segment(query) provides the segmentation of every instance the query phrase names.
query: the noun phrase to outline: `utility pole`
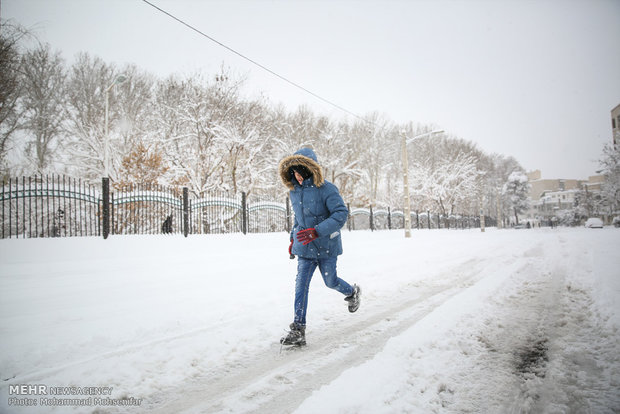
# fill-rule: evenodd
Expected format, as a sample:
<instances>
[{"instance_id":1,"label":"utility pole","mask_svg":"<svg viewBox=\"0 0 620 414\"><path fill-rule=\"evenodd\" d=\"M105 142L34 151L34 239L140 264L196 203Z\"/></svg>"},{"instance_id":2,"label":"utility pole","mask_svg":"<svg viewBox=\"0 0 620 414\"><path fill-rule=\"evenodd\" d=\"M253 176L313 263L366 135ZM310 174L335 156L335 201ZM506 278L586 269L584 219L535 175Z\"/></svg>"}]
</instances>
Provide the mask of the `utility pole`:
<instances>
[{"instance_id":1,"label":"utility pole","mask_svg":"<svg viewBox=\"0 0 620 414\"><path fill-rule=\"evenodd\" d=\"M404 213L404 217L405 237L410 239L411 235L411 228L410 205L410 199L408 177L408 157L406 137L404 129L401 133L402 142L403 170L403 180L405 200Z\"/></svg>"}]
</instances>

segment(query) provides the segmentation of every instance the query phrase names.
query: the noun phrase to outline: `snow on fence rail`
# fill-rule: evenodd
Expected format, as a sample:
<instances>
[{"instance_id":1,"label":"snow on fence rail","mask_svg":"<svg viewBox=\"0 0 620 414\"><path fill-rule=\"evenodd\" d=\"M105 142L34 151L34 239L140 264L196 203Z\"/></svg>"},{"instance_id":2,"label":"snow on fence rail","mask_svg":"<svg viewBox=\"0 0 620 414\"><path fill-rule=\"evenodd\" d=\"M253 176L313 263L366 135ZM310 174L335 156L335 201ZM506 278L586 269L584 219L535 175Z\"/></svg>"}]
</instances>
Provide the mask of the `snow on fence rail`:
<instances>
[{"instance_id":1,"label":"snow on fence rail","mask_svg":"<svg viewBox=\"0 0 620 414\"><path fill-rule=\"evenodd\" d=\"M222 193L190 195L187 188L152 185L133 185L122 187L103 178L99 186L64 176L54 175L14 178L2 183L0 195L1 213L1 238L92 236L101 236L129 234L157 234L180 233L186 235L240 232L251 233L290 231L292 224L292 212L289 199L278 201L264 197L248 196L244 193L233 195ZM349 207L347 226L350 231L366 229L375 230L404 228L404 213L400 210L392 211L390 207L377 209L361 206ZM460 215L444 216L428 212L411 212L412 227L417 229L432 228L465 228L479 225L479 218ZM487 217L487 224L493 221Z\"/></svg>"},{"instance_id":2,"label":"snow on fence rail","mask_svg":"<svg viewBox=\"0 0 620 414\"><path fill-rule=\"evenodd\" d=\"M227 207L236 209L241 211L242 207L241 200L237 198L223 197L210 197L208 198L202 198L192 202L192 209L197 209L207 207Z\"/></svg>"},{"instance_id":3,"label":"snow on fence rail","mask_svg":"<svg viewBox=\"0 0 620 414\"><path fill-rule=\"evenodd\" d=\"M126 192L114 193L114 198L112 202L116 205L120 205L128 203L143 202L155 202L169 205L173 207L180 208L182 207L182 202L179 198L169 194L157 191L139 191L135 192L128 193Z\"/></svg>"}]
</instances>

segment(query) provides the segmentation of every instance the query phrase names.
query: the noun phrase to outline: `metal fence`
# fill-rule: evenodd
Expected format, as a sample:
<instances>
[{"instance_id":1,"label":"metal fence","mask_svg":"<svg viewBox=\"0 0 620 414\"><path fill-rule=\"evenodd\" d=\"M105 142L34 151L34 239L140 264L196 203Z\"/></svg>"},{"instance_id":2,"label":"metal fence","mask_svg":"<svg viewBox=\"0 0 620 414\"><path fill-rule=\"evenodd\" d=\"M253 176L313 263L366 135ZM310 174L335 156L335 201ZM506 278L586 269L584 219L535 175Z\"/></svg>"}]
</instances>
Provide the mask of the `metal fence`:
<instances>
[{"instance_id":1,"label":"metal fence","mask_svg":"<svg viewBox=\"0 0 620 414\"><path fill-rule=\"evenodd\" d=\"M290 208L288 198L280 202L256 196L247 197L244 192L237 195L232 195L221 193L206 194L195 200L189 200L190 234L199 234L232 233L232 232L255 233L290 231L291 222L290 215Z\"/></svg>"},{"instance_id":2,"label":"metal fence","mask_svg":"<svg viewBox=\"0 0 620 414\"><path fill-rule=\"evenodd\" d=\"M13 178L3 182L0 192L1 210L0 214L1 238L69 237L74 236L100 236L136 234L209 234L238 232L249 233L291 231L291 210L288 198L278 201L253 196L247 197L245 193L233 195L215 192L198 196L190 196L188 189L183 187L136 185L118 186L110 183L109 179L103 178L100 186L89 184L63 175Z\"/></svg>"},{"instance_id":3,"label":"metal fence","mask_svg":"<svg viewBox=\"0 0 620 414\"><path fill-rule=\"evenodd\" d=\"M243 232L243 205L244 201L243 196L232 196L225 194L205 194L198 198L189 200L189 212L190 228L189 232L192 234L215 234L222 233Z\"/></svg>"},{"instance_id":4,"label":"metal fence","mask_svg":"<svg viewBox=\"0 0 620 414\"><path fill-rule=\"evenodd\" d=\"M22 237L54 237L77 236L91 236L100 234L100 198L98 189L81 181L61 176L38 176L18 179L11 179L3 183L0 195L1 209L1 238Z\"/></svg>"},{"instance_id":5,"label":"metal fence","mask_svg":"<svg viewBox=\"0 0 620 414\"><path fill-rule=\"evenodd\" d=\"M368 208L364 207L354 207L348 206L350 214L347 224L349 230L369 230L404 229L405 223L405 215L401 210L392 211L390 207L386 209L373 209L372 205ZM413 229L463 229L475 227L480 227L480 216L456 215L450 215L448 216L428 211L419 213L421 212L411 212L411 225ZM490 217L485 217L486 225L495 226L495 220Z\"/></svg>"},{"instance_id":6,"label":"metal fence","mask_svg":"<svg viewBox=\"0 0 620 414\"><path fill-rule=\"evenodd\" d=\"M135 234L195 234L289 232L292 225L292 212L288 197L279 201L267 198L240 194L212 193L196 196L190 195L187 187L131 185L125 186L111 185L108 178L103 178L100 185L93 185L69 177L55 175L16 178L3 182L0 194L1 214L1 238L69 237L74 236L101 236ZM349 216L346 227L350 230L379 230L404 228L404 213L399 210L365 207L349 207ZM480 218L462 215L444 216L427 211L417 212L411 214L412 228L423 229L480 227ZM486 218L486 225L494 226L493 218Z\"/></svg>"},{"instance_id":7,"label":"metal fence","mask_svg":"<svg viewBox=\"0 0 620 414\"><path fill-rule=\"evenodd\" d=\"M180 230L176 224L182 222L182 190L155 185L131 185L110 190L109 203L109 218L110 222L109 229L110 234L154 234L179 232Z\"/></svg>"}]
</instances>

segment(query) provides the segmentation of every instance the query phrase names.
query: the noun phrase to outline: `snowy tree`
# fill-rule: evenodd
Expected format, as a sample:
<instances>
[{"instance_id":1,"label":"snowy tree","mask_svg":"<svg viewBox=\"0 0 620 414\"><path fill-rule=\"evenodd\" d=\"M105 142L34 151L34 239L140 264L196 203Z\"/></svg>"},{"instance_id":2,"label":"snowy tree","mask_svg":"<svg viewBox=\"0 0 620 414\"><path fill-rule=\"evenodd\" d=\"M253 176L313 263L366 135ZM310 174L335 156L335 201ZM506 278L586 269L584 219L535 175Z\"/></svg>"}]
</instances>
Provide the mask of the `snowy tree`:
<instances>
[{"instance_id":1,"label":"snowy tree","mask_svg":"<svg viewBox=\"0 0 620 414\"><path fill-rule=\"evenodd\" d=\"M26 31L20 27L10 22L2 21L0 25L0 174L5 175L9 173L9 167L7 163L7 155L12 146L11 140L18 129L20 124L21 110L19 106L19 100L21 96L22 90L20 71L20 50L19 43L28 35Z\"/></svg>"},{"instance_id":2,"label":"snowy tree","mask_svg":"<svg viewBox=\"0 0 620 414\"><path fill-rule=\"evenodd\" d=\"M153 135L152 104L153 98L154 78L149 74L140 70L134 65L126 65L120 72L126 79L122 84L115 87L114 100L114 108L109 112L113 114L108 136L111 162L111 177L116 178L120 174L126 155L135 151L139 151L145 146L151 151L156 148L157 141Z\"/></svg>"},{"instance_id":3,"label":"snowy tree","mask_svg":"<svg viewBox=\"0 0 620 414\"><path fill-rule=\"evenodd\" d=\"M426 163L416 162L410 169L411 177L414 184L414 194L431 200L444 216L455 213L458 205L464 204L467 198L476 192L479 177L475 157L468 153L459 153L437 159L435 163Z\"/></svg>"},{"instance_id":4,"label":"snowy tree","mask_svg":"<svg viewBox=\"0 0 620 414\"><path fill-rule=\"evenodd\" d=\"M595 213L602 209L601 200L601 194L590 191L586 185L584 190L574 190L574 202L572 207L567 211L571 214L566 214L564 218L566 222L564 224L573 226L581 223L588 218L593 216L593 213ZM570 218L570 221L565 219ZM561 222L562 218L560 218Z\"/></svg>"},{"instance_id":5,"label":"snowy tree","mask_svg":"<svg viewBox=\"0 0 620 414\"><path fill-rule=\"evenodd\" d=\"M216 145L224 154L224 175L222 179L225 187L230 188L233 193L244 191L249 194L255 189L268 188L271 184L266 182L266 176L276 167L267 162L263 156L268 147L270 139L268 129L265 109L261 103L256 102L241 102L236 109L236 116L231 116L215 123L214 128L216 135Z\"/></svg>"},{"instance_id":6,"label":"snowy tree","mask_svg":"<svg viewBox=\"0 0 620 414\"><path fill-rule=\"evenodd\" d=\"M71 160L71 168L76 175L84 177L90 180L98 180L103 176L105 169L104 164L105 132L105 92L113 82L117 74L113 66L107 64L99 58L94 58L85 53L80 53L70 69L67 98L68 137L64 144L65 156ZM109 99L109 124L113 126L118 118L116 100L116 94L110 92Z\"/></svg>"},{"instance_id":7,"label":"snowy tree","mask_svg":"<svg viewBox=\"0 0 620 414\"><path fill-rule=\"evenodd\" d=\"M514 213L516 224L519 224L518 214L520 214L530 208L529 195L530 185L528 181L527 175L519 171L515 171L508 176L508 181L504 184L503 192L507 198L507 200Z\"/></svg>"},{"instance_id":8,"label":"snowy tree","mask_svg":"<svg viewBox=\"0 0 620 414\"><path fill-rule=\"evenodd\" d=\"M264 113L262 119L264 132L269 138L265 143L261 152L260 157L261 166L260 171L260 176L255 178L261 183L255 188L256 192L273 199L284 199L286 191L285 188L281 185L279 176L278 167L280 160L284 157L290 155L298 149L297 144L290 139L290 135L292 128L288 120L289 115L283 106L272 107L265 101L263 109ZM253 172L258 173L258 169Z\"/></svg>"},{"instance_id":9,"label":"snowy tree","mask_svg":"<svg viewBox=\"0 0 620 414\"><path fill-rule=\"evenodd\" d=\"M606 145L603 150L603 155L598 164L601 166L601 171L604 176L604 182L601 189L601 194L602 202L609 210L613 214L620 214L620 145Z\"/></svg>"},{"instance_id":10,"label":"snowy tree","mask_svg":"<svg viewBox=\"0 0 620 414\"><path fill-rule=\"evenodd\" d=\"M221 134L232 136L236 133L232 127L236 123L235 119L243 114L243 103L239 96L241 81L234 79L224 72L215 76L215 81L208 81L200 74L182 79L171 77L158 86L153 110L157 126L157 133L171 167L174 182L184 182L196 195L214 189L232 190L231 181L226 180L227 168L231 166L230 159L231 153L226 150ZM232 153L236 151L231 147Z\"/></svg>"},{"instance_id":11,"label":"snowy tree","mask_svg":"<svg viewBox=\"0 0 620 414\"><path fill-rule=\"evenodd\" d=\"M356 174L352 177L354 198L364 205L377 205L381 195L380 187L386 174L385 166L394 161L389 152L388 137L395 138L392 134L394 128L390 122L375 112L364 117L364 120L356 120L352 129L353 142L349 144L355 153L355 158L348 162L356 167Z\"/></svg>"},{"instance_id":12,"label":"snowy tree","mask_svg":"<svg viewBox=\"0 0 620 414\"><path fill-rule=\"evenodd\" d=\"M114 183L115 188L120 189L126 187L131 187L134 185L142 185L149 187L160 184L160 181L164 176L168 169L162 156L161 152L158 151L156 147L152 148L141 142L136 145L132 151L123 158L119 175L119 180Z\"/></svg>"},{"instance_id":13,"label":"snowy tree","mask_svg":"<svg viewBox=\"0 0 620 414\"><path fill-rule=\"evenodd\" d=\"M151 105L150 131L153 141L159 143L164 153L164 158L168 161L170 165L168 181L179 185L187 185L188 178L179 165L174 161L174 157L170 155L170 152L176 153L183 135L182 129L183 127L181 118L178 113L177 109L181 104L181 100L183 99L184 81L172 76L166 79L156 81L153 94Z\"/></svg>"},{"instance_id":14,"label":"snowy tree","mask_svg":"<svg viewBox=\"0 0 620 414\"><path fill-rule=\"evenodd\" d=\"M486 189L485 198L488 203L487 207L489 211L494 212L497 217L498 221L502 221L512 215L512 207L503 191L504 186L512 172L517 171L525 174L525 170L521 166L516 159L498 154L482 157L482 165L480 169L487 172L485 176Z\"/></svg>"},{"instance_id":15,"label":"snowy tree","mask_svg":"<svg viewBox=\"0 0 620 414\"><path fill-rule=\"evenodd\" d=\"M23 121L22 128L27 132L27 141L26 152L30 157L37 173L42 174L51 162L62 131L64 116L63 110L65 102L66 76L63 60L59 52L52 52L49 45L39 45L36 49L27 51L22 58L22 93Z\"/></svg>"},{"instance_id":16,"label":"snowy tree","mask_svg":"<svg viewBox=\"0 0 620 414\"><path fill-rule=\"evenodd\" d=\"M300 106L297 110L288 117L286 126L291 130L287 135L288 140L294 145L295 150L305 146L312 146L318 141L320 132L322 128L321 124L326 125L328 122L327 118L320 119L306 106Z\"/></svg>"},{"instance_id":17,"label":"snowy tree","mask_svg":"<svg viewBox=\"0 0 620 414\"><path fill-rule=\"evenodd\" d=\"M402 153L402 144L398 126L394 126L387 131L382 142L382 150L383 160L380 166L380 181L378 187L377 199L383 201L384 206L402 207L404 199L403 188Z\"/></svg>"},{"instance_id":18,"label":"snowy tree","mask_svg":"<svg viewBox=\"0 0 620 414\"><path fill-rule=\"evenodd\" d=\"M464 141L443 137L425 137L413 141L409 146L410 185L412 185L412 192L417 209L438 211L445 217L452 214L463 213L471 209L475 211L480 199L481 172L478 165L479 158L478 153L474 146ZM432 130L428 127L419 127L415 129L410 128L406 136L417 136Z\"/></svg>"},{"instance_id":19,"label":"snowy tree","mask_svg":"<svg viewBox=\"0 0 620 414\"><path fill-rule=\"evenodd\" d=\"M323 168L326 179L339 187L342 197L346 202L354 201L357 184L364 173L362 166L367 151L359 151L359 147L364 139L357 132L359 128L351 127L344 123L328 122L327 118L322 117L317 124L318 134L315 144L317 152L320 157L319 161Z\"/></svg>"},{"instance_id":20,"label":"snowy tree","mask_svg":"<svg viewBox=\"0 0 620 414\"><path fill-rule=\"evenodd\" d=\"M301 137L301 143L298 139L299 135L294 133L295 127L290 115L282 104L273 107L269 109L271 120L269 133L273 138L272 145L272 150L275 157L275 161L279 161L282 157L293 154L298 149L309 142L307 142Z\"/></svg>"},{"instance_id":21,"label":"snowy tree","mask_svg":"<svg viewBox=\"0 0 620 414\"><path fill-rule=\"evenodd\" d=\"M157 192L160 181L168 169L162 156L155 146L151 147L144 143L140 142L135 145L133 150L123 158L117 180L113 181L113 188L122 196L127 193L144 192ZM122 234L126 228L134 226L138 227L143 220L140 211L150 202L141 200L130 200L117 207L116 226L116 231ZM153 214L167 215L168 213L162 213L162 209L156 209ZM177 196L182 195L178 188L176 190ZM166 216L160 217L163 222Z\"/></svg>"}]
</instances>

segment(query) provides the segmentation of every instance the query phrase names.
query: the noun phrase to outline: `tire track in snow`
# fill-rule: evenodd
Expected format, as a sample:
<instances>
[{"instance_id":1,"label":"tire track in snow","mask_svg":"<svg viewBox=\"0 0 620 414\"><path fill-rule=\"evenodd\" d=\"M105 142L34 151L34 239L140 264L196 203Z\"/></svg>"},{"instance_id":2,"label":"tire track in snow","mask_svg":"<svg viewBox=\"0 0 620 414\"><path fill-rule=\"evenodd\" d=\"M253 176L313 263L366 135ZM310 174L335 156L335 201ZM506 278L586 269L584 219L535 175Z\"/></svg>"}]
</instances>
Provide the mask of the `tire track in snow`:
<instances>
[{"instance_id":1,"label":"tire track in snow","mask_svg":"<svg viewBox=\"0 0 620 414\"><path fill-rule=\"evenodd\" d=\"M400 334L457 294L470 287L482 278L481 269L485 264L482 259L474 259L458 265L455 269L467 269L466 273L454 279L449 276L457 271L451 270L437 276L444 284L422 288L414 284L408 286L392 301L397 304L388 308L375 306L375 311L362 320L343 322L337 321L331 326L339 326L318 334L308 331L309 345L301 350L293 349L279 352L280 344L275 344L250 360L216 368L190 385L186 384L182 389L171 390L143 403L145 411L156 413L269 412L291 412L317 389L335 379L344 371L370 359L383 348L389 339ZM343 334L350 336L344 343L341 338ZM485 268L485 275L489 275L489 269Z\"/></svg>"}]
</instances>

